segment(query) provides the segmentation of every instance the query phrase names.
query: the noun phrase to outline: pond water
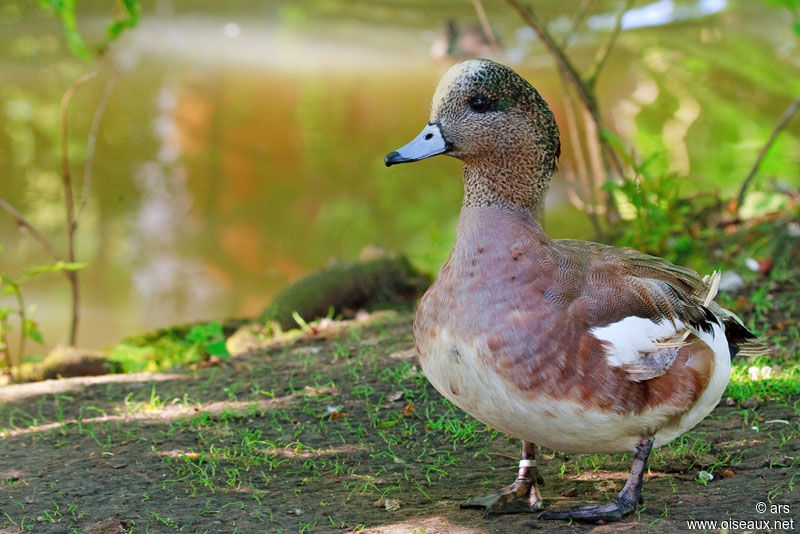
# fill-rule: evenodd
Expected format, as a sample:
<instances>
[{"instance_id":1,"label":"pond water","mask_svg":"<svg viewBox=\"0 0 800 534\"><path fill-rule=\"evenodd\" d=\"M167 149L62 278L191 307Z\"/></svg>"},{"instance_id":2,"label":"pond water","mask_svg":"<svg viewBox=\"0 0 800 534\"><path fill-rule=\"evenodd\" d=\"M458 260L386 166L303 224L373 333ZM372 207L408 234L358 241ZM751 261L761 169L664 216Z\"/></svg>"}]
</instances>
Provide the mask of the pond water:
<instances>
[{"instance_id":1,"label":"pond water","mask_svg":"<svg viewBox=\"0 0 800 534\"><path fill-rule=\"evenodd\" d=\"M139 27L115 46L96 79L78 91L70 111L70 155L79 192L85 179L88 136L98 102L113 80L94 151L91 187L78 226L77 257L89 265L82 273L80 346L103 347L133 333L188 321L257 314L281 287L336 258L354 259L367 244L408 253L419 267L435 271L452 240L461 197L460 165L451 158L435 158L418 164L384 168L383 155L413 138L427 120L429 100L440 76L455 60L430 58L443 25L451 17L464 27L477 21L470 2L440 2L427 8L360 2L278 2L259 9L241 1L228 4L160 2L146 12ZM609 123L645 153L659 153L662 167L684 174L686 190L708 189L735 190L781 112L800 89L797 41L777 10L757 2L698 1L674 2L659 0L627 15L619 44L599 80L598 97ZM58 103L72 80L95 66L69 58L58 23L25 2L11 2L0 10L0 193L64 250L59 182ZM504 4L492 4L488 13L503 46L496 59L512 64L534 84L553 107L566 142L562 89L551 62L529 31ZM66 283L55 273L26 282L26 297L45 336L44 350L65 340L69 305ZM9 219L0 212L0 271L15 276L49 259L29 236L20 236ZM545 225L555 237L592 237L587 219L568 204L562 176L555 175ZM795 120L764 164L762 173L795 187L800 185L800 131ZM582 68L589 65L613 18L614 2L597 2L597 10L570 47ZM543 1L540 15L562 34L572 7ZM103 6L90 3L84 18L90 35L102 26ZM565 149L562 166L569 166L570 151Z\"/></svg>"}]
</instances>

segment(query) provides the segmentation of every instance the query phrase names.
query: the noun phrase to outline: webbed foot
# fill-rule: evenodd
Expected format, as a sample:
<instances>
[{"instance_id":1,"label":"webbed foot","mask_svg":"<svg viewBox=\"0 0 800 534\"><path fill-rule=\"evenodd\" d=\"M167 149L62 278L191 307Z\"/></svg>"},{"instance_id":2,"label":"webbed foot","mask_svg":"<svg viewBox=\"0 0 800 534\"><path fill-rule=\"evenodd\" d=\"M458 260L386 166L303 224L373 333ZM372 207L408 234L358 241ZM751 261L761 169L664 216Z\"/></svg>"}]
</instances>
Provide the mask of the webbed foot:
<instances>
[{"instance_id":1,"label":"webbed foot","mask_svg":"<svg viewBox=\"0 0 800 534\"><path fill-rule=\"evenodd\" d=\"M625 486L619 494L615 502L602 505L585 506L563 511L547 511L540 514L537 518L545 520L571 520L590 523L609 522L618 520L634 511L638 503L640 503L643 483L643 475L647 467L647 460L653 444L653 439L642 439L637 445L632 468Z\"/></svg>"},{"instance_id":2,"label":"webbed foot","mask_svg":"<svg viewBox=\"0 0 800 534\"><path fill-rule=\"evenodd\" d=\"M464 501L459 505L463 510L472 508L483 509L483 516L487 517L496 514L531 513L542 509L541 499L531 479L518 479L513 483L498 491Z\"/></svg>"},{"instance_id":3,"label":"webbed foot","mask_svg":"<svg viewBox=\"0 0 800 534\"><path fill-rule=\"evenodd\" d=\"M530 513L538 511L542 508L542 501L536 489L535 484L543 484L543 480L534 465L535 445L529 442L523 442L522 460L521 460L517 478L512 484L500 490L462 502L460 506L466 509L473 508L482 509L485 518L495 514Z\"/></svg>"}]
</instances>

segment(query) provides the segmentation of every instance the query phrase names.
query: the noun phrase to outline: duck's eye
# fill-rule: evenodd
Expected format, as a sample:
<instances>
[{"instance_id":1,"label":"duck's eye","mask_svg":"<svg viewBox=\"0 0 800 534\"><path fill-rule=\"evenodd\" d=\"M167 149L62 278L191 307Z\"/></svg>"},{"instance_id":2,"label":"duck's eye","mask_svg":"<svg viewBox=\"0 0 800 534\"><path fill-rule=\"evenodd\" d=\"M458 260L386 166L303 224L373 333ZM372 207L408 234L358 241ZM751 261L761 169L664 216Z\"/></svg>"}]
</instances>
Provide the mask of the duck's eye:
<instances>
[{"instance_id":1,"label":"duck's eye","mask_svg":"<svg viewBox=\"0 0 800 534\"><path fill-rule=\"evenodd\" d=\"M486 96L482 95L477 95L472 97L471 97L468 103L472 110L478 113L484 113L488 111L491 107L491 102Z\"/></svg>"}]
</instances>

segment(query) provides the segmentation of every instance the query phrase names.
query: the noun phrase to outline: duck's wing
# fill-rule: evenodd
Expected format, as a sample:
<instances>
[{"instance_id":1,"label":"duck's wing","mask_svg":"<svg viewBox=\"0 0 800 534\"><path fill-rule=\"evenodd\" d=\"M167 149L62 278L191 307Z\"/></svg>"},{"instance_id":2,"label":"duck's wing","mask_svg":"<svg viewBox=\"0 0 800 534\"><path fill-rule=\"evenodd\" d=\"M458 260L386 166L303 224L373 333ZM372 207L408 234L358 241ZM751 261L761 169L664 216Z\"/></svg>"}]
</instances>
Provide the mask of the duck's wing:
<instances>
[{"instance_id":1,"label":"duck's wing","mask_svg":"<svg viewBox=\"0 0 800 534\"><path fill-rule=\"evenodd\" d=\"M731 356L743 350L753 352L756 348L756 338L733 313L714 304L719 281L718 273L703 278L691 269L675 265L663 259L630 249L574 240L554 240L553 245L553 259L565 276L573 275L561 285L572 287L570 299L580 299L590 304L581 308L589 333L602 342L609 364L623 368L633 381L648 380L664 374L676 360L680 348L698 339L716 351L728 350ZM720 344L719 336L725 339L725 344Z\"/></svg>"}]
</instances>

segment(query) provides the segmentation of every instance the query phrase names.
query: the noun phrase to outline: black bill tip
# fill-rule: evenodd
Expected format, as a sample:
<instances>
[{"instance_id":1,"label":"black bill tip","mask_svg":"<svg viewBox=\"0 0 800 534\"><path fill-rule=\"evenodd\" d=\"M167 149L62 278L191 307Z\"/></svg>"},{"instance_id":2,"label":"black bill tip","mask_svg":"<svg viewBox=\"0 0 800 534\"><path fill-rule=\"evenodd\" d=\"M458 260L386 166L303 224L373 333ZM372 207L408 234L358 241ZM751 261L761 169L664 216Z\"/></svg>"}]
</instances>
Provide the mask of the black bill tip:
<instances>
[{"instance_id":1,"label":"black bill tip","mask_svg":"<svg viewBox=\"0 0 800 534\"><path fill-rule=\"evenodd\" d=\"M394 164L403 163L411 161L407 158L403 156L396 150L386 155L384 159L384 162L387 167L389 167Z\"/></svg>"}]
</instances>

